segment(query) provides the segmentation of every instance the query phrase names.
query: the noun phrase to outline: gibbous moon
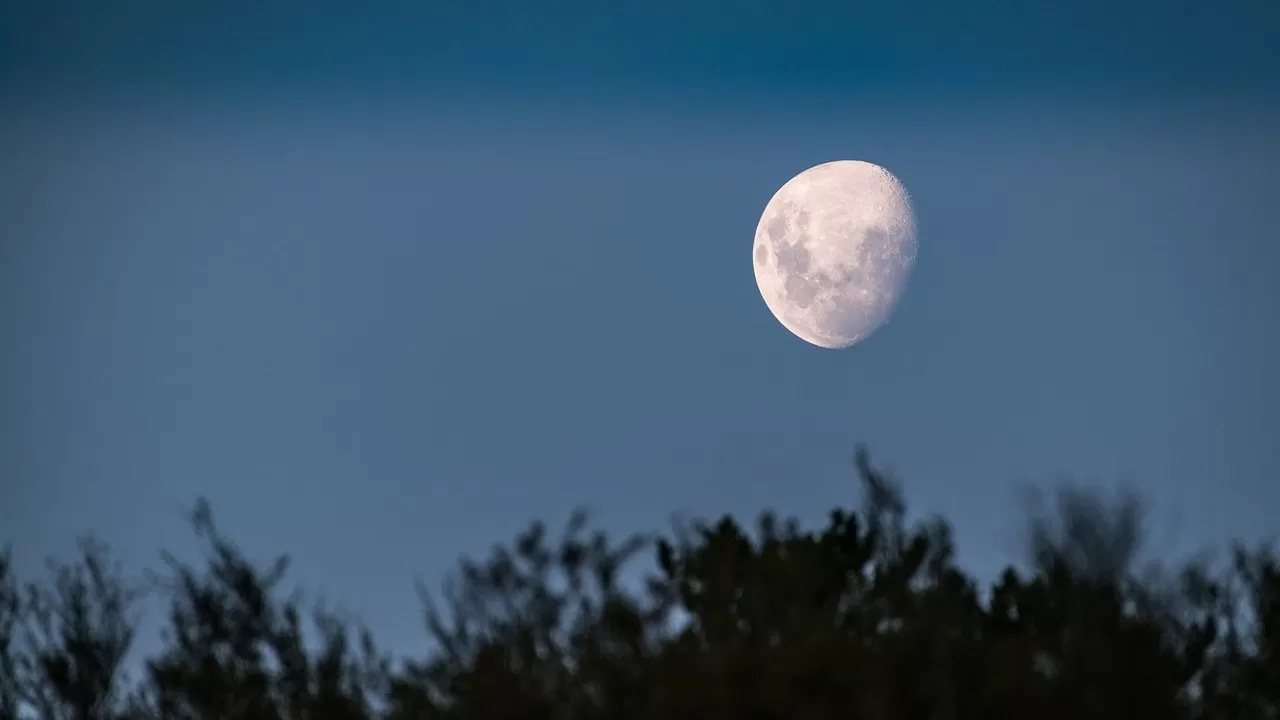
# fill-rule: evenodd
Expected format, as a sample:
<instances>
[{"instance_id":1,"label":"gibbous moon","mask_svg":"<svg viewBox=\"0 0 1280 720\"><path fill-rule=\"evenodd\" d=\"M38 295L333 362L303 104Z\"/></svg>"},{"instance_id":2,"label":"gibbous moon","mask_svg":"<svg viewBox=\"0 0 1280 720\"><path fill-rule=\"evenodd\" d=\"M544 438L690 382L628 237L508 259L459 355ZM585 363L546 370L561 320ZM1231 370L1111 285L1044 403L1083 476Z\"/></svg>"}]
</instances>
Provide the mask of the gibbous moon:
<instances>
[{"instance_id":1,"label":"gibbous moon","mask_svg":"<svg viewBox=\"0 0 1280 720\"><path fill-rule=\"evenodd\" d=\"M834 161L806 169L782 186L766 205L756 231L753 255L756 281L767 306L782 325L803 340L824 348L846 348L864 339L886 321L905 288L917 254L915 217L904 186L889 172L878 165L860 161Z\"/></svg>"}]
</instances>

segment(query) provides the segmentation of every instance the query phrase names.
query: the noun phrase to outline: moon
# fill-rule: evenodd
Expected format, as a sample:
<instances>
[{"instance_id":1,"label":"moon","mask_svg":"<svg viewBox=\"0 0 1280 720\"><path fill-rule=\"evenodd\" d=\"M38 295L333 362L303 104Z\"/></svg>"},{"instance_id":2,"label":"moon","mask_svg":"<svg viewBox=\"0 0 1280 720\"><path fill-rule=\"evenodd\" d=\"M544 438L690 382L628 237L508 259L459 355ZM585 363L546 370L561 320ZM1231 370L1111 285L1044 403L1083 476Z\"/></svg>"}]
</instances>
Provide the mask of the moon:
<instances>
[{"instance_id":1,"label":"moon","mask_svg":"<svg viewBox=\"0 0 1280 720\"><path fill-rule=\"evenodd\" d=\"M823 348L844 349L864 339L885 323L905 289L917 255L916 221L910 200L902 183L887 170L869 162L844 160L821 164L805 170L784 184L767 203L756 229L753 254L756 282L767 306L781 324L801 339Z\"/></svg>"}]
</instances>

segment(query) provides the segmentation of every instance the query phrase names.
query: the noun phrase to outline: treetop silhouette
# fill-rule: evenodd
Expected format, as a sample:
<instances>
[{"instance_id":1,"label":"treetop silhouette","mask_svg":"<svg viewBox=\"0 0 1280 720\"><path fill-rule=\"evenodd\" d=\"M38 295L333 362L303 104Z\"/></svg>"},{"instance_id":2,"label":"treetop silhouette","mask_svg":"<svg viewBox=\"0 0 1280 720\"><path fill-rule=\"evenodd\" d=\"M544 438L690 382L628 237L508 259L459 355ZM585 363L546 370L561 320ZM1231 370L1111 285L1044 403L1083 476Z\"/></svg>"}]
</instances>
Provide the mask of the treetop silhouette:
<instances>
[{"instance_id":1,"label":"treetop silhouette","mask_svg":"<svg viewBox=\"0 0 1280 720\"><path fill-rule=\"evenodd\" d=\"M359 625L280 589L287 558L259 568L217 529L207 503L199 503L191 520L206 552L198 568L164 555L164 570L136 583L125 578L103 545L86 540L74 562L53 565L45 582L19 582L7 554L0 556L0 720L168 718L198 720L407 720L412 718L655 719L742 717L759 719L892 718L1280 718L1280 564L1270 548L1236 545L1227 568L1186 565L1157 578L1135 567L1143 536L1140 502L1063 489L1051 514L1028 519L1029 569L1009 567L988 587L956 565L949 523L940 517L909 523L901 488L860 452L855 465L865 500L855 509L835 508L819 529L765 512L750 531L730 517L689 523L652 537L629 536L616 543L578 511L555 539L537 522L479 562L464 560L439 593L420 588L431 651L421 658L392 659ZM142 677L125 675L142 591L160 593L168 608L161 649L142 662ZM624 567L643 552L656 561L639 591L618 583Z\"/></svg>"}]
</instances>

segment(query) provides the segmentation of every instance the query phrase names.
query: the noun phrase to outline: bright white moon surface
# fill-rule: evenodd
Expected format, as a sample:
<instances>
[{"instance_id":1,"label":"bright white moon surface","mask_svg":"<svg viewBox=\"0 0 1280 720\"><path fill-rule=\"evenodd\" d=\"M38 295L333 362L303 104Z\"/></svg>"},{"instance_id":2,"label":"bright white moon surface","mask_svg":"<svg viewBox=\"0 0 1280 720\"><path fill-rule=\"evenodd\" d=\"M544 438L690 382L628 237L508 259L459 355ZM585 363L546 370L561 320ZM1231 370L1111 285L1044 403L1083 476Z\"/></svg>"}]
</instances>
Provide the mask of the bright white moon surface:
<instances>
[{"instance_id":1,"label":"bright white moon surface","mask_svg":"<svg viewBox=\"0 0 1280 720\"><path fill-rule=\"evenodd\" d=\"M782 186L766 205L756 231L753 255L756 280L765 303L782 325L803 340L824 348L846 348L864 339L887 320L904 290L917 255L916 223L910 200L901 182L883 167L860 161L834 161L806 169Z\"/></svg>"}]
</instances>

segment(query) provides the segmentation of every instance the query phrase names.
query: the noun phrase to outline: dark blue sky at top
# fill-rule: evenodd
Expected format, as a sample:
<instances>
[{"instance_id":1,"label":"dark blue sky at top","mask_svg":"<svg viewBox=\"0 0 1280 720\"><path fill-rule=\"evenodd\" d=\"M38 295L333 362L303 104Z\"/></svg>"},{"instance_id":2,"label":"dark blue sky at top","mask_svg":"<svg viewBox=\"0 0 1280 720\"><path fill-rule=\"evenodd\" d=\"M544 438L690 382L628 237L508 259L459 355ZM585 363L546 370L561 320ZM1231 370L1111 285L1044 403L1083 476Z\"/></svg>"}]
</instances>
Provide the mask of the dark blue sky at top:
<instances>
[{"instance_id":1,"label":"dark blue sky at top","mask_svg":"<svg viewBox=\"0 0 1280 720\"><path fill-rule=\"evenodd\" d=\"M525 86L555 80L577 83L585 93L620 85L682 85L714 96L727 88L784 84L791 88L944 87L954 84L1061 88L1065 86L1266 86L1274 79L1279 52L1274 43L1277 10L1265 0L1238 0L1217 4L1191 1L1030 3L994 0L977 0L960 5L942 0L877 3L820 1L786 3L746 0L728 5L710 2L591 2L560 0L536 3L401 0L359 4L325 0L306 4L231 2L197 8L175 3L8 3L0 45L7 82L45 84L54 78L86 88L96 84L193 87L269 85L273 91L324 91L345 83L366 88L384 86L398 91L426 86Z\"/></svg>"},{"instance_id":2,"label":"dark blue sky at top","mask_svg":"<svg viewBox=\"0 0 1280 720\"><path fill-rule=\"evenodd\" d=\"M6 3L0 15L0 532L27 571L89 530L114 543L132 567L154 563L159 547L192 550L180 512L203 494L229 532L258 557L290 550L301 580L366 616L382 635L409 633L418 620L411 577L440 578L460 553L477 553L538 517L556 522L582 502L615 531L662 528L671 513L752 515L767 506L815 520L832 505L857 500L847 461L859 441L902 477L917 513L944 512L957 526L962 560L984 572L1015 558L1018 485L1048 486L1063 473L1107 485L1125 480L1153 500L1159 547L1181 551L1271 532L1280 503L1278 273L1274 168L1280 164L1280 34L1274 3L485 3L350 3ZM892 322L847 352L820 351L786 334L760 301L749 264L752 231L770 193L804 167L843 157L890 167L910 190L920 218L920 262Z\"/></svg>"}]
</instances>

